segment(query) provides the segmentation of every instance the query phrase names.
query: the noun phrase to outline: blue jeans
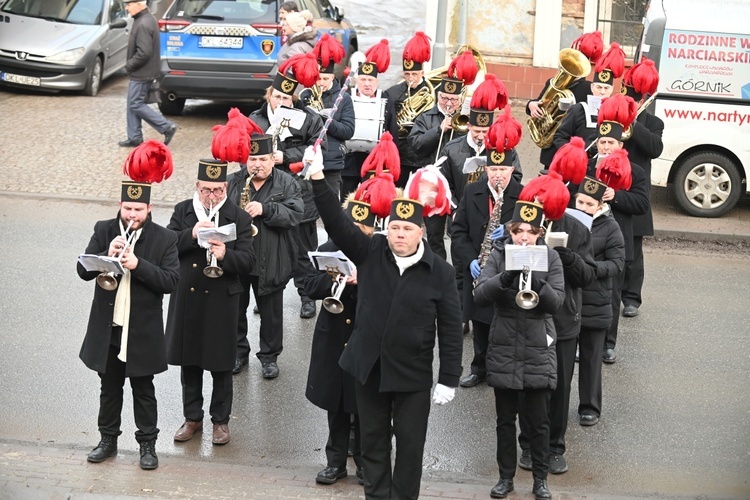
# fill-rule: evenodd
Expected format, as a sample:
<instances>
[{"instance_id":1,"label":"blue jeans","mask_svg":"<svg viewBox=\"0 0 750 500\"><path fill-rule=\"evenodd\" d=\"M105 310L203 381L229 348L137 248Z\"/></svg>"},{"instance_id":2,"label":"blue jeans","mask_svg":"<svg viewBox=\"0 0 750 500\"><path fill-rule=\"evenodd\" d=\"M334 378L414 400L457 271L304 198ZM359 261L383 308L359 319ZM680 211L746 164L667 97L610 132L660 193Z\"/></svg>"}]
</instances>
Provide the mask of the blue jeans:
<instances>
[{"instance_id":1,"label":"blue jeans","mask_svg":"<svg viewBox=\"0 0 750 500\"><path fill-rule=\"evenodd\" d=\"M144 102L147 96L151 86L151 81L140 81L130 80L127 98L127 131L128 139L132 141L142 141L143 139L141 120L144 120L155 129L163 135L174 124L168 120Z\"/></svg>"}]
</instances>

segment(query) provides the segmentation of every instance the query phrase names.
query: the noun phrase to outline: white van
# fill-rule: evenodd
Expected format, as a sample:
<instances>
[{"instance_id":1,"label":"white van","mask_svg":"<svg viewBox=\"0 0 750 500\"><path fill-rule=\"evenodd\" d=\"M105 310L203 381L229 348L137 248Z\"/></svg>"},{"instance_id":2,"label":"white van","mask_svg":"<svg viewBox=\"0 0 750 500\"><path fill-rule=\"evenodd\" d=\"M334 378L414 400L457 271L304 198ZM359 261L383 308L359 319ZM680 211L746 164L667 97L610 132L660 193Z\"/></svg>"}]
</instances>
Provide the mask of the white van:
<instances>
[{"instance_id":1,"label":"white van","mask_svg":"<svg viewBox=\"0 0 750 500\"><path fill-rule=\"evenodd\" d=\"M651 180L653 185L662 186L672 183L677 201L682 209L694 216L717 217L734 208L743 191L748 190L747 178L750 171L750 0L715 0L710 2L685 0L655 0L650 2L644 21L644 29L636 60L644 56L654 60L660 76L657 98L650 109L664 121L663 150L662 156L652 162Z\"/></svg>"}]
</instances>

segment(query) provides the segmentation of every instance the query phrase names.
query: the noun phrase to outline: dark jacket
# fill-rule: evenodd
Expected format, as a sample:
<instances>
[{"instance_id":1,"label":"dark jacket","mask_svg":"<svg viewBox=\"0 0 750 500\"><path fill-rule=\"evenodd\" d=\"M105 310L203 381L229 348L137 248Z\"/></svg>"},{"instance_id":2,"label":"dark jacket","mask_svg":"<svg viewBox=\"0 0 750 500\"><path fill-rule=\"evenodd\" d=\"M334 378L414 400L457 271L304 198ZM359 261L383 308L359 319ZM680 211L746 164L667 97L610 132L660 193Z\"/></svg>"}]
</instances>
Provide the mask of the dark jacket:
<instances>
[{"instance_id":1,"label":"dark jacket","mask_svg":"<svg viewBox=\"0 0 750 500\"><path fill-rule=\"evenodd\" d=\"M313 333L307 384L305 395L310 402L323 409L332 412L357 413L354 385L354 378L339 367L338 362L353 331L356 317L357 285L346 284L340 298L344 308L340 314L334 314L321 307ZM317 270L305 277L303 294L314 300L322 300L332 295L333 278L331 274ZM319 251L332 252L339 250L333 242L329 241L318 247Z\"/></svg>"},{"instance_id":2,"label":"dark jacket","mask_svg":"<svg viewBox=\"0 0 750 500\"><path fill-rule=\"evenodd\" d=\"M532 272L531 288L539 295L539 303L535 308L526 310L519 307L514 300L520 288L518 276L508 289L501 283L500 274L505 271L505 245L512 241L507 237L496 241L486 265L483 269L474 292L475 302L480 306L494 306L494 318L490 329L486 363L488 385L494 388L519 390L528 389L555 389L557 383L556 332L552 317L562 305L565 294L564 290L562 265L556 252L548 248L548 272Z\"/></svg>"},{"instance_id":3,"label":"dark jacket","mask_svg":"<svg viewBox=\"0 0 750 500\"><path fill-rule=\"evenodd\" d=\"M229 201L220 208L217 226L236 223L237 239L226 243L226 255L218 265L225 271L220 278L208 278L203 272L207 262L207 250L198 246L192 235L193 228L198 221L191 198L177 204L167 228L177 233L180 264L180 280L175 294L171 297L166 331L168 364L181 366L194 365L210 371L225 371L233 369L236 357L236 351L240 293L244 290L238 275L248 275L255 263L255 257L250 227L251 219L248 214Z\"/></svg>"},{"instance_id":4,"label":"dark jacket","mask_svg":"<svg viewBox=\"0 0 750 500\"><path fill-rule=\"evenodd\" d=\"M162 304L164 295L175 291L179 277L179 263L176 245L177 239L173 233L148 219L132 251L139 260L138 267L131 272L131 305L125 373L129 378L156 374L167 370ZM114 306L117 290L108 291L96 285L86 333L79 356L87 367L99 373L105 373L111 340ZM107 255L111 241L120 234L118 218L96 222L93 234L85 252L89 254ZM76 270L82 279L88 281L95 279L101 273L94 271L86 271L79 262Z\"/></svg>"},{"instance_id":5,"label":"dark jacket","mask_svg":"<svg viewBox=\"0 0 750 500\"><path fill-rule=\"evenodd\" d=\"M394 123L396 123L396 132L393 137L397 142L401 161L402 169L415 170L423 165L419 165L420 157L408 144L407 138L412 127L411 125L405 127L403 131L399 131L398 124L396 120L397 115L401 112L406 98L411 94L415 94L422 88L426 86L424 79L416 88L409 91L406 82L400 82L387 89L383 94L393 106L394 114Z\"/></svg>"},{"instance_id":6,"label":"dark jacket","mask_svg":"<svg viewBox=\"0 0 750 500\"><path fill-rule=\"evenodd\" d=\"M293 34L288 37L286 41L281 47L277 55L277 62L280 64L295 55L301 54L305 54L312 51L316 43L318 35L317 29L307 26L301 31Z\"/></svg>"},{"instance_id":7,"label":"dark jacket","mask_svg":"<svg viewBox=\"0 0 750 500\"><path fill-rule=\"evenodd\" d=\"M313 181L315 197L326 230L335 244L357 265L358 279L357 319L354 331L340 359L340 366L360 383L365 384L376 363L380 364L380 379L379 388L381 392L405 392L430 390L433 382L433 356L436 340L439 346L438 383L456 388L462 370L461 363L463 343L461 311L453 267L433 253L423 239L424 254L420 260L401 275L384 234L379 234L369 237L362 233L341 210L338 200L324 180Z\"/></svg>"},{"instance_id":8,"label":"dark jacket","mask_svg":"<svg viewBox=\"0 0 750 500\"><path fill-rule=\"evenodd\" d=\"M643 168L650 192L651 174L651 160L660 157L663 150L662 136L664 127L663 120L647 112L642 112L634 123L631 137L623 143L623 147L629 154L630 161ZM650 203L646 214L633 216L633 236L652 236L654 233L652 213Z\"/></svg>"},{"instance_id":9,"label":"dark jacket","mask_svg":"<svg viewBox=\"0 0 750 500\"><path fill-rule=\"evenodd\" d=\"M612 299L613 278L623 272L625 259L624 241L619 226L612 215L608 205L603 205L607 208L594 216L591 231L596 269L596 279L582 290L582 326L589 329L596 329L605 330L609 328L613 320Z\"/></svg>"},{"instance_id":10,"label":"dark jacket","mask_svg":"<svg viewBox=\"0 0 750 500\"><path fill-rule=\"evenodd\" d=\"M554 147L557 149L568 143L573 136L577 136L583 138L585 145L588 149L588 153L590 158L596 154L597 150L596 146L591 144L598 138L597 116L589 116L587 121L586 111L581 103L577 103L568 110L563 119L554 136Z\"/></svg>"},{"instance_id":11,"label":"dark jacket","mask_svg":"<svg viewBox=\"0 0 750 500\"><path fill-rule=\"evenodd\" d=\"M138 81L150 81L159 77L161 72L160 57L160 36L157 22L149 9L144 9L133 17L133 22L128 42L126 63L125 67L130 79Z\"/></svg>"},{"instance_id":12,"label":"dark jacket","mask_svg":"<svg viewBox=\"0 0 750 500\"><path fill-rule=\"evenodd\" d=\"M463 295L464 317L469 319L491 324L494 310L490 307L479 307L475 305L473 298L473 287L468 285L474 281L469 268L470 263L479 256L490 218L489 206L490 192L486 177L482 177L479 181L468 185L455 214L451 228L451 244L458 261L462 263L463 281ZM502 225L512 218L516 202L523 186L512 178L510 182L504 191L500 221Z\"/></svg>"},{"instance_id":13,"label":"dark jacket","mask_svg":"<svg viewBox=\"0 0 750 500\"><path fill-rule=\"evenodd\" d=\"M295 108L304 111L307 115L301 129L288 128L292 135L284 140L278 142L278 149L283 152L283 162L275 167L292 175L300 186L304 203L304 214L301 222L309 222L318 218L318 213L312 198L312 192L310 181L301 178L290 171L289 164L301 162L306 148L314 143L323 127L323 122L318 114L298 101L294 104ZM270 126L267 111L268 104L264 103L261 108L248 115L262 130L267 131ZM327 138L320 143L324 157L327 153Z\"/></svg>"},{"instance_id":14,"label":"dark jacket","mask_svg":"<svg viewBox=\"0 0 750 500\"><path fill-rule=\"evenodd\" d=\"M342 170L344 166L344 142L353 137L355 129L355 120L354 109L351 98L347 93L343 93L341 100L327 130L327 137L328 145L323 158L325 171ZM321 99L325 109L331 110L341 88L338 80L334 79L330 89L322 93ZM300 95L302 101L309 105L308 101L312 96L312 92L308 89L304 89ZM322 116L322 122L326 121L327 117Z\"/></svg>"},{"instance_id":15,"label":"dark jacket","mask_svg":"<svg viewBox=\"0 0 750 500\"><path fill-rule=\"evenodd\" d=\"M411 148L418 157L416 161L416 166L420 168L426 165L435 163L438 148L442 149L448 142L459 137L464 134L451 130L441 133L440 126L445 117L436 104L433 108L423 113L417 117L407 139L408 147Z\"/></svg>"},{"instance_id":16,"label":"dark jacket","mask_svg":"<svg viewBox=\"0 0 750 500\"><path fill-rule=\"evenodd\" d=\"M299 225L303 212L303 202L299 186L293 177L279 169L274 169L266 181L270 189L266 190L266 184L261 189L261 194L254 193L254 189L251 185L251 199L263 204L263 215L252 220L258 229L258 234L253 239L253 247L257 262L251 274L258 276L258 295L263 296L284 288L294 272L298 251L291 229ZM227 196L230 202L239 205L240 196L248 178L246 166L242 166L240 170L231 174L227 178L228 185Z\"/></svg>"}]
</instances>

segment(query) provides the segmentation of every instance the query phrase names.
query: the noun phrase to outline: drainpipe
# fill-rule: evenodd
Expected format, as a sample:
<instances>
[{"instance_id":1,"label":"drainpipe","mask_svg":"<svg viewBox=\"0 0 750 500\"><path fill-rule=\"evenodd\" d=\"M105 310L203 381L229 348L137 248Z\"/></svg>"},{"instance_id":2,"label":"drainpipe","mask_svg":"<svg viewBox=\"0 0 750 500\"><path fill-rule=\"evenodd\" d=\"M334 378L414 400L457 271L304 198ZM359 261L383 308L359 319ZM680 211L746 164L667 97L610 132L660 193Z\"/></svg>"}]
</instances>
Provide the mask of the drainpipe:
<instances>
[{"instance_id":1,"label":"drainpipe","mask_svg":"<svg viewBox=\"0 0 750 500\"><path fill-rule=\"evenodd\" d=\"M460 0L459 15L459 22L458 45L459 47L466 44L467 23L468 15L468 0Z\"/></svg>"},{"instance_id":2,"label":"drainpipe","mask_svg":"<svg viewBox=\"0 0 750 500\"><path fill-rule=\"evenodd\" d=\"M435 43L433 48L432 67L440 67L446 64L446 46L445 42L446 34L446 28L447 6L448 0L438 0L438 5L436 25Z\"/></svg>"}]
</instances>

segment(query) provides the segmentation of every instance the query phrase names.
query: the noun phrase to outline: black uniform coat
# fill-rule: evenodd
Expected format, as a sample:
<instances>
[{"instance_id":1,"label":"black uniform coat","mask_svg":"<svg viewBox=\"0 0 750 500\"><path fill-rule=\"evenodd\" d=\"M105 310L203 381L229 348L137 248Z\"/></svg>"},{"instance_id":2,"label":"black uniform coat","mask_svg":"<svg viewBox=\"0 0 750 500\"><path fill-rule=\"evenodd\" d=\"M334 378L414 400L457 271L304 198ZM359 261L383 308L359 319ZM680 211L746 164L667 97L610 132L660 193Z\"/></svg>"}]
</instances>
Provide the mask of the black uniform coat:
<instances>
[{"instance_id":1,"label":"black uniform coat","mask_svg":"<svg viewBox=\"0 0 750 500\"><path fill-rule=\"evenodd\" d=\"M520 288L518 276L508 289L501 284L500 275L505 269L505 244L512 244L509 236L496 241L487 263L479 277L477 286L474 292L475 301L479 306L494 306L494 316L490 328L486 364L488 385L495 388L516 390L529 389L555 389L557 384L556 332L552 316L561 306L565 297L562 266L556 251L548 249L548 272L532 272L532 287L539 297L539 304L535 308L526 310L519 307L514 300Z\"/></svg>"},{"instance_id":2,"label":"black uniform coat","mask_svg":"<svg viewBox=\"0 0 750 500\"><path fill-rule=\"evenodd\" d=\"M310 402L323 409L332 412L357 413L354 385L354 378L339 367L338 362L353 331L355 322L358 286L347 284L340 297L344 310L339 314L334 314L321 307L313 334L306 391L305 395ZM314 300L321 300L331 296L333 281L332 276L326 272L317 270L307 276L304 282L304 294ZM329 241L319 247L319 251L332 252L339 250L333 242Z\"/></svg>"},{"instance_id":3,"label":"black uniform coat","mask_svg":"<svg viewBox=\"0 0 750 500\"><path fill-rule=\"evenodd\" d=\"M358 284L357 319L354 331L340 359L340 366L360 383L365 384L375 364L379 362L381 375L379 387L381 392L407 392L430 390L433 380L433 355L436 339L439 346L439 368L438 383L451 387L456 387L462 371L461 363L463 343L461 310L453 267L435 255L423 239L424 254L420 260L400 274L395 259L384 234L367 237L343 213L335 196L324 180L313 181L315 196L326 230L335 244L351 259L358 269Z\"/></svg>"},{"instance_id":4,"label":"black uniform coat","mask_svg":"<svg viewBox=\"0 0 750 500\"><path fill-rule=\"evenodd\" d=\"M167 370L162 305L164 295L175 291L179 277L179 264L176 244L177 240L175 234L152 222L149 215L133 251L139 260L138 267L131 272L131 309L128 338L126 376L137 377L156 374ZM87 367L99 373L106 373L108 353L110 348L114 307L117 290L108 291L96 285L86 334L79 355ZM119 214L117 218L97 222L85 253L101 255L107 255L111 240L120 235ZM78 262L76 270L82 279L88 281L95 279L100 273L96 271L88 271Z\"/></svg>"},{"instance_id":5,"label":"black uniform coat","mask_svg":"<svg viewBox=\"0 0 750 500\"><path fill-rule=\"evenodd\" d=\"M202 273L206 265L206 249L199 247L197 241L192 238L192 229L198 221L191 198L177 204L167 227L177 233L180 264L180 278L176 294L171 297L166 331L167 345L167 360L169 364L183 366L194 365L210 371L225 371L233 369L236 357L239 299L243 288L239 278L240 274L248 275L255 263L255 256L250 228L251 216L228 200L219 211L217 226L235 223L237 227L237 239L226 243L226 255L218 265L225 271L220 278L209 278Z\"/></svg>"},{"instance_id":6,"label":"black uniform coat","mask_svg":"<svg viewBox=\"0 0 750 500\"><path fill-rule=\"evenodd\" d=\"M445 145L450 141L459 137L464 134L457 131L450 130L441 133L440 125L445 117L436 104L433 108L423 113L417 117L407 139L408 147L418 155L416 162L416 166L420 168L435 162L437 150Z\"/></svg>"},{"instance_id":7,"label":"black uniform coat","mask_svg":"<svg viewBox=\"0 0 750 500\"><path fill-rule=\"evenodd\" d=\"M421 88L426 87L426 81L423 79L418 86L410 91L406 82L400 82L387 89L383 94L393 106L394 122L396 125L396 132L392 133L398 145L402 168L406 167L409 170L415 170L423 165L419 165L420 157L413 149L409 147L407 138L412 126L408 126L403 136L398 132L398 127L396 118L403 108L404 102L408 96L419 92Z\"/></svg>"},{"instance_id":8,"label":"black uniform coat","mask_svg":"<svg viewBox=\"0 0 750 500\"><path fill-rule=\"evenodd\" d=\"M663 150L662 136L664 127L663 120L647 112L642 112L634 123L631 137L623 143L623 147L629 154L630 161L642 167L650 190L651 176L651 160L660 156ZM650 236L654 234L652 213L650 204L646 214L633 216L633 236Z\"/></svg>"},{"instance_id":9,"label":"black uniform coat","mask_svg":"<svg viewBox=\"0 0 750 500\"><path fill-rule=\"evenodd\" d=\"M160 35L157 21L149 9L143 9L133 17L133 22L130 35L128 39L127 55L125 67L130 79L136 81L149 81L159 77L161 72L160 45Z\"/></svg>"},{"instance_id":10,"label":"black uniform coat","mask_svg":"<svg viewBox=\"0 0 750 500\"><path fill-rule=\"evenodd\" d=\"M609 328L612 322L612 298L613 278L623 272L625 260L624 240L619 226L612 215L608 204L604 204L606 208L597 213L594 217L591 230L596 270L596 279L589 285L583 289L582 298L582 326L589 329L598 329L605 330Z\"/></svg>"},{"instance_id":11,"label":"black uniform coat","mask_svg":"<svg viewBox=\"0 0 750 500\"><path fill-rule=\"evenodd\" d=\"M467 186L453 220L451 236L452 248L459 260L463 265L463 279L466 284L474 282L469 267L471 262L479 256L490 218L489 206L490 192L486 176L482 176L478 181ZM473 301L473 286L463 286L464 300L464 313L466 318L490 324L494 313L492 307L478 307ZM512 218L516 202L523 186L512 177L504 192L500 221L503 224Z\"/></svg>"},{"instance_id":12,"label":"black uniform coat","mask_svg":"<svg viewBox=\"0 0 750 500\"><path fill-rule=\"evenodd\" d=\"M283 162L275 167L293 176L301 189L304 206L304 214L301 222L308 222L318 219L318 214L312 196L312 192L309 180L305 180L290 171L289 164L301 162L306 148L314 144L323 126L323 121L317 113L298 101L294 104L294 108L304 111L307 115L301 129L296 129L289 127L289 131L292 135L283 140L278 140L278 149L283 152ZM270 124L267 113L268 103L264 103L259 109L248 115L259 127L265 131L269 130ZM323 156L326 157L328 145L326 137L321 143Z\"/></svg>"},{"instance_id":13,"label":"black uniform coat","mask_svg":"<svg viewBox=\"0 0 750 500\"><path fill-rule=\"evenodd\" d=\"M598 138L597 118L595 115L588 118L594 124L590 128L587 124L586 111L581 103L577 103L568 110L554 135L554 147L557 149L568 143L573 136L582 137L587 148ZM597 151L595 144L588 149L589 157L593 157Z\"/></svg>"}]
</instances>

